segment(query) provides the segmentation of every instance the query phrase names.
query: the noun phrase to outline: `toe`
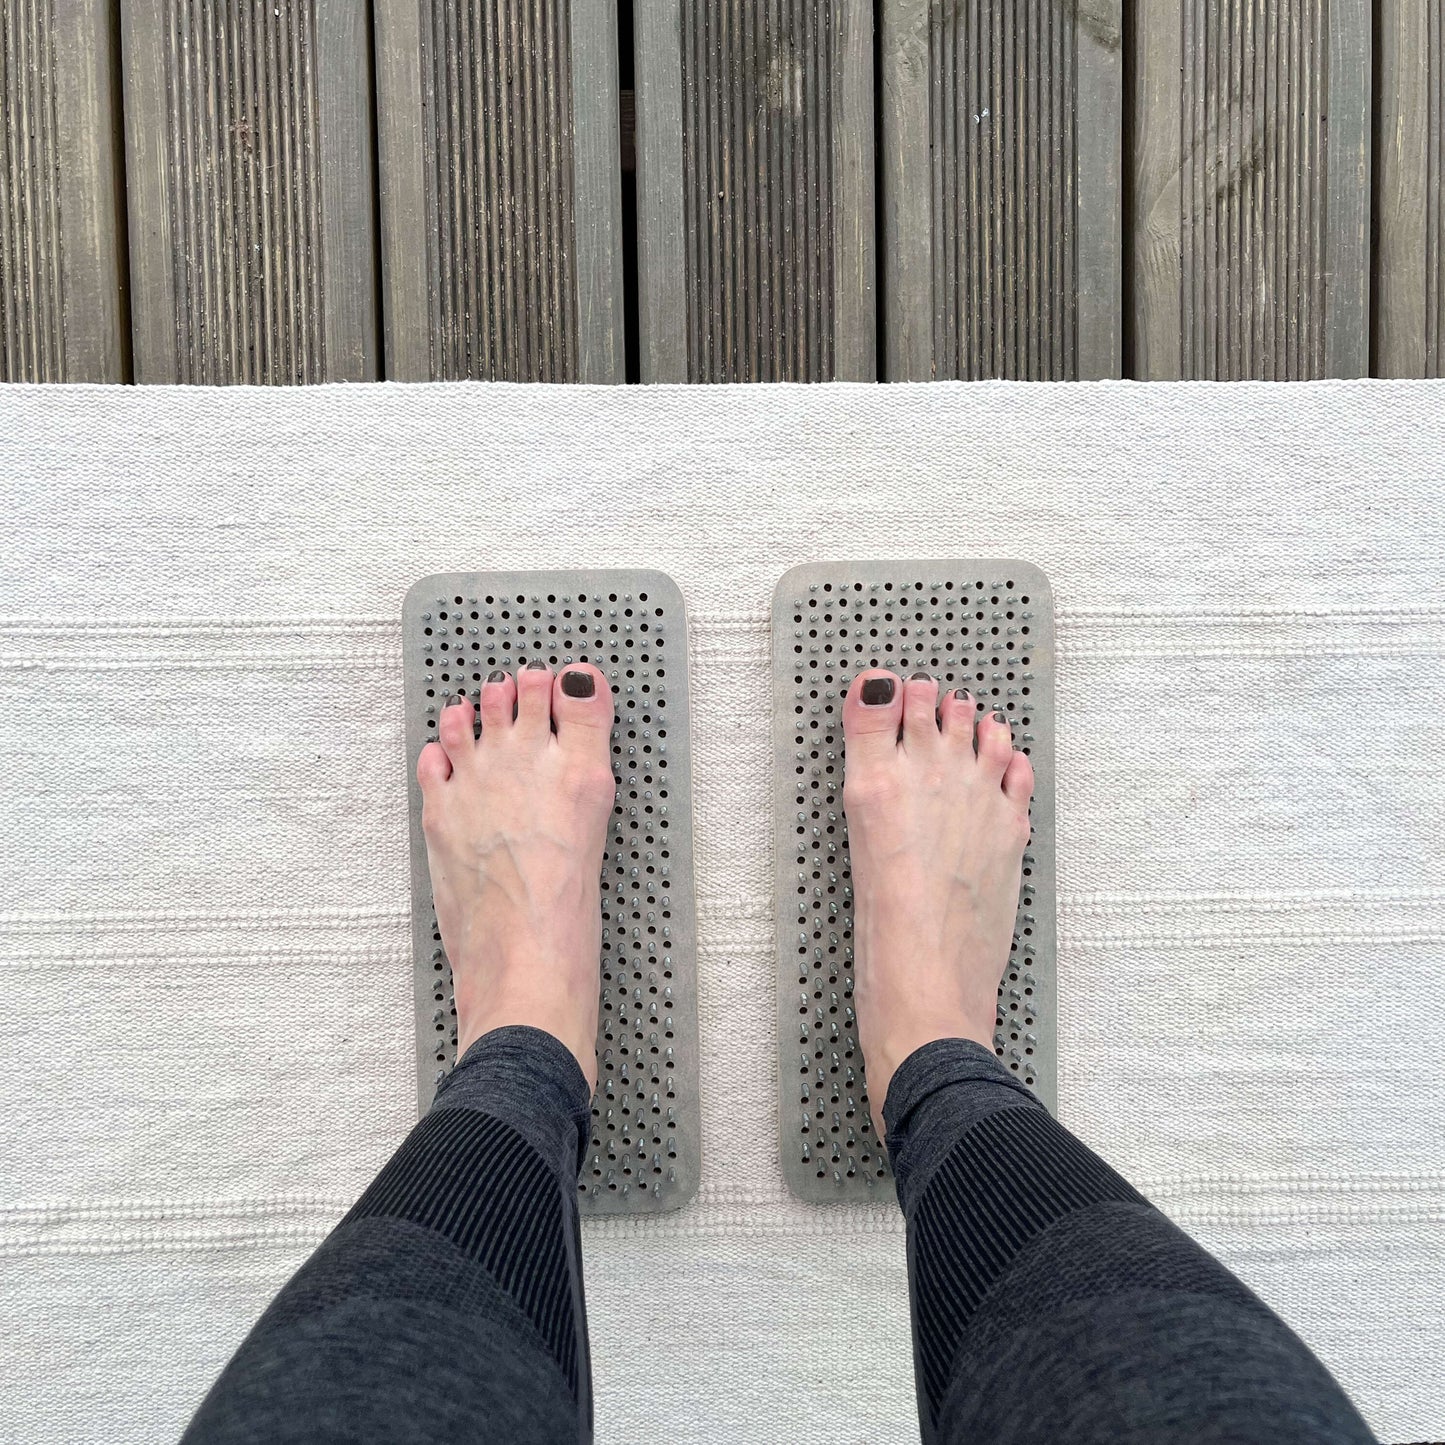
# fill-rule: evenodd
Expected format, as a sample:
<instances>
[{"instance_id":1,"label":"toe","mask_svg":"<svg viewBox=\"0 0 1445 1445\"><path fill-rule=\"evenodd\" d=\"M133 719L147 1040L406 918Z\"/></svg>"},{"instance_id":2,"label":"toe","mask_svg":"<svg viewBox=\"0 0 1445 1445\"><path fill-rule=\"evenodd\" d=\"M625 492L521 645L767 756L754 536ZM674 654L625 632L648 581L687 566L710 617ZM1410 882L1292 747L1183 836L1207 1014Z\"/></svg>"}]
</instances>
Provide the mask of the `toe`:
<instances>
[{"instance_id":1,"label":"toe","mask_svg":"<svg viewBox=\"0 0 1445 1445\"><path fill-rule=\"evenodd\" d=\"M484 737L489 730L493 732L511 727L514 717L517 694L511 675L504 670L498 669L490 673L483 684L480 693L480 707Z\"/></svg>"},{"instance_id":2,"label":"toe","mask_svg":"<svg viewBox=\"0 0 1445 1445\"><path fill-rule=\"evenodd\" d=\"M453 769L471 755L475 746L474 727L476 714L473 704L464 694L452 694L445 698L438 722L438 739Z\"/></svg>"},{"instance_id":3,"label":"toe","mask_svg":"<svg viewBox=\"0 0 1445 1445\"><path fill-rule=\"evenodd\" d=\"M1005 713L997 709L980 720L977 729L977 752L980 769L994 782L1001 782L1003 775L1013 756L1011 729Z\"/></svg>"},{"instance_id":4,"label":"toe","mask_svg":"<svg viewBox=\"0 0 1445 1445\"><path fill-rule=\"evenodd\" d=\"M442 785L450 777L452 769L445 750L437 741L431 741L424 746L419 755L417 765L417 780L424 797Z\"/></svg>"},{"instance_id":5,"label":"toe","mask_svg":"<svg viewBox=\"0 0 1445 1445\"><path fill-rule=\"evenodd\" d=\"M949 692L940 703L941 729L945 736L973 748L977 709L975 701L967 689L960 688Z\"/></svg>"},{"instance_id":6,"label":"toe","mask_svg":"<svg viewBox=\"0 0 1445 1445\"><path fill-rule=\"evenodd\" d=\"M1005 770L1002 782L1003 791L1009 800L1025 808L1032 797L1034 785L1034 775L1031 761L1027 755L1022 752L1014 752Z\"/></svg>"},{"instance_id":7,"label":"toe","mask_svg":"<svg viewBox=\"0 0 1445 1445\"><path fill-rule=\"evenodd\" d=\"M939 737L937 717L938 699L938 684L930 674L921 671L913 674L904 684L903 719L903 733L905 744L926 744Z\"/></svg>"},{"instance_id":8,"label":"toe","mask_svg":"<svg viewBox=\"0 0 1445 1445\"><path fill-rule=\"evenodd\" d=\"M534 736L550 734L553 679L548 663L540 659L534 659L518 672L516 679L516 727L518 731Z\"/></svg>"},{"instance_id":9,"label":"toe","mask_svg":"<svg viewBox=\"0 0 1445 1445\"><path fill-rule=\"evenodd\" d=\"M607 745L614 720L613 695L605 677L594 665L583 663L567 663L554 681L551 709L559 740L563 745L595 748Z\"/></svg>"},{"instance_id":10,"label":"toe","mask_svg":"<svg viewBox=\"0 0 1445 1445\"><path fill-rule=\"evenodd\" d=\"M849 686L843 707L843 723L846 743L856 756L861 752L891 752L896 745L903 718L904 706L903 686L895 674L882 669L868 669L858 675Z\"/></svg>"}]
</instances>

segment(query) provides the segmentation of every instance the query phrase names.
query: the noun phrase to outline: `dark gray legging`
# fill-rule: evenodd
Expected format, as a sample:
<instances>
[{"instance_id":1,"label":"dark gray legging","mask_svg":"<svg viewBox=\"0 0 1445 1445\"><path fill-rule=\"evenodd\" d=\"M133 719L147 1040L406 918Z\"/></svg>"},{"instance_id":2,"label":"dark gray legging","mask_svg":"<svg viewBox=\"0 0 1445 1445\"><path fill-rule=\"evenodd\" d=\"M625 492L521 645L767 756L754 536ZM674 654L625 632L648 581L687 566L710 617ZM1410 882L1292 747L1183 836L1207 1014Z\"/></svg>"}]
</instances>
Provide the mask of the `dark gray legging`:
<instances>
[{"instance_id":1,"label":"dark gray legging","mask_svg":"<svg viewBox=\"0 0 1445 1445\"><path fill-rule=\"evenodd\" d=\"M884 1113L906 1223L920 1429L926 1442L1075 1442L1360 1442L1374 1439L1342 1391L1302 1342L1256 1297L1055 1121L985 1048L953 1039L920 1048L895 1073ZM578 1063L550 1034L514 1026L484 1036L440 1088L434 1104L366 1193L267 1309L201 1405L184 1439L193 1442L559 1442L591 1439L591 1388L575 1187L589 1132L589 1098Z\"/></svg>"}]
</instances>

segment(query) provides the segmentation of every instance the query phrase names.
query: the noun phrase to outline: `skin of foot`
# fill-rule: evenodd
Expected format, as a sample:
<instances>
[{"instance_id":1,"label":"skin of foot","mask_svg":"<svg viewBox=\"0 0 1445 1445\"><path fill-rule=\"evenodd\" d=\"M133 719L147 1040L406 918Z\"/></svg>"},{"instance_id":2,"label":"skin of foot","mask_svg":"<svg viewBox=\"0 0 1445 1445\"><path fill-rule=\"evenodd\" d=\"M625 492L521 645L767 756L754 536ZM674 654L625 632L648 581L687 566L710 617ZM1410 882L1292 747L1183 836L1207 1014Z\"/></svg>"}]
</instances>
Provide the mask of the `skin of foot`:
<instances>
[{"instance_id":1,"label":"skin of foot","mask_svg":"<svg viewBox=\"0 0 1445 1445\"><path fill-rule=\"evenodd\" d=\"M478 706L465 697L448 697L438 716L437 740L424 746L417 763L424 833L438 924L454 977L458 1057L485 1032L507 1025L531 1025L555 1035L575 1055L590 1088L595 1088L601 934L600 875L616 788L609 745L615 707L609 684L597 668L584 663L566 663L555 676L546 664L531 664L515 675L494 670L481 687Z\"/></svg>"},{"instance_id":2,"label":"skin of foot","mask_svg":"<svg viewBox=\"0 0 1445 1445\"><path fill-rule=\"evenodd\" d=\"M1003 712L980 713L966 690L949 691L940 701L938 683L924 672L903 679L886 670L870 669L856 676L843 703L845 802L854 893L856 1013L874 1124L883 1135L882 1108L894 1070L912 1051L939 1038L970 1038L992 1050L998 986L1010 953L1034 780L1029 758L1013 748L1010 726Z\"/></svg>"}]
</instances>

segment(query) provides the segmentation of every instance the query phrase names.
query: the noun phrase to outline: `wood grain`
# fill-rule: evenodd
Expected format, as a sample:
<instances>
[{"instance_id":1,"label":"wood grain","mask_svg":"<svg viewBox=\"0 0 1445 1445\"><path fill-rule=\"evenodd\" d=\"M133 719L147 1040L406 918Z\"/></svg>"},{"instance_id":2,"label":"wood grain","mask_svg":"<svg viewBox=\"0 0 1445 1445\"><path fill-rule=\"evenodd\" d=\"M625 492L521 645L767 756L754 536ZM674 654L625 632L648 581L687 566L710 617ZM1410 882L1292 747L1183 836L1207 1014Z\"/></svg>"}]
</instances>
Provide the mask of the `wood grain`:
<instances>
[{"instance_id":1,"label":"wood grain","mask_svg":"<svg viewBox=\"0 0 1445 1445\"><path fill-rule=\"evenodd\" d=\"M129 349L123 296L125 256L119 97L112 82L119 46L112 6L104 0L5 0L0 5L0 381L116 382L128 379Z\"/></svg>"},{"instance_id":2,"label":"wood grain","mask_svg":"<svg viewBox=\"0 0 1445 1445\"><path fill-rule=\"evenodd\" d=\"M622 381L623 375L620 178L615 0L380 0L377 6L378 97L384 304L388 375L403 380Z\"/></svg>"},{"instance_id":3,"label":"wood grain","mask_svg":"<svg viewBox=\"0 0 1445 1445\"><path fill-rule=\"evenodd\" d=\"M1377 374L1388 377L1439 377L1445 374L1445 184L1445 0L1380 0L1377 174L1374 337Z\"/></svg>"},{"instance_id":4,"label":"wood grain","mask_svg":"<svg viewBox=\"0 0 1445 1445\"><path fill-rule=\"evenodd\" d=\"M1072 379L1117 376L1120 364L1121 14L1119 4L1061 5L1054 0L885 0L882 30L882 72L885 376L896 381L953 378Z\"/></svg>"},{"instance_id":5,"label":"wood grain","mask_svg":"<svg viewBox=\"0 0 1445 1445\"><path fill-rule=\"evenodd\" d=\"M1139 16L1134 104L1133 316L1136 374L1149 379L1285 380L1364 375L1368 370L1370 18L1366 0L1163 0Z\"/></svg>"},{"instance_id":6,"label":"wood grain","mask_svg":"<svg viewBox=\"0 0 1445 1445\"><path fill-rule=\"evenodd\" d=\"M643 381L866 380L875 375L872 39L871 9L856 0L637 0L635 14L637 96L640 370Z\"/></svg>"},{"instance_id":7,"label":"wood grain","mask_svg":"<svg viewBox=\"0 0 1445 1445\"><path fill-rule=\"evenodd\" d=\"M363 0L122 0L122 20L135 378L141 382L290 384L375 378L378 367L368 22Z\"/></svg>"}]
</instances>

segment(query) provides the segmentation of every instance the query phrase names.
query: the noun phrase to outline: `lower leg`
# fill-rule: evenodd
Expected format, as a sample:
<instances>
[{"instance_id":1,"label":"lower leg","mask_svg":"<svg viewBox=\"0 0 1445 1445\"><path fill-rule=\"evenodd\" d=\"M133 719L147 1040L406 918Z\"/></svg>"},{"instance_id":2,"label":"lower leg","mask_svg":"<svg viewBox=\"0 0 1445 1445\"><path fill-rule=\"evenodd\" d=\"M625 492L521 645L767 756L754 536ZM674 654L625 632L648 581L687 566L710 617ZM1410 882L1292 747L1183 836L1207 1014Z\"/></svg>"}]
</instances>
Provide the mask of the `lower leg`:
<instances>
[{"instance_id":1,"label":"lower leg","mask_svg":"<svg viewBox=\"0 0 1445 1445\"><path fill-rule=\"evenodd\" d=\"M442 708L437 735L418 760L433 896L455 986L460 1063L439 1088L433 1107L350 1213L274 1301L203 1402L185 1438L192 1442L453 1441L478 1434L524 1445L591 1439L591 1391L577 1215L577 1178L590 1132L590 1101L595 1082L602 853L615 790L610 769L611 693L597 669L574 664L557 679L543 666L490 677L481 692L481 737L465 698Z\"/></svg>"},{"instance_id":2,"label":"lower leg","mask_svg":"<svg viewBox=\"0 0 1445 1445\"><path fill-rule=\"evenodd\" d=\"M1033 782L1027 758L1013 750L1005 714L977 717L974 701L961 691L940 699L932 679L868 672L856 679L845 702L845 792L855 897L857 1013L875 1119L888 1144L906 1220L919 1409L924 1441L1369 1441L1369 1431L1322 1365L1266 1306L1048 1115L992 1050L997 987L1009 954Z\"/></svg>"},{"instance_id":3,"label":"lower leg","mask_svg":"<svg viewBox=\"0 0 1445 1445\"><path fill-rule=\"evenodd\" d=\"M511 1027L488 1033L474 1045L439 1090L435 1103L356 1205L273 1301L211 1390L186 1432L186 1445L269 1445L273 1442L451 1442L474 1437L479 1419L518 1445L546 1445L590 1439L590 1382L576 1205L576 1175L590 1127L590 1093L575 1059L553 1036L532 1028Z\"/></svg>"},{"instance_id":4,"label":"lower leg","mask_svg":"<svg viewBox=\"0 0 1445 1445\"><path fill-rule=\"evenodd\" d=\"M1374 1438L1337 1384L1296 1335L1248 1289L1051 1117L995 1056L970 1040L939 1040L916 1051L895 1072L885 1108L890 1151L909 1234L908 1247L919 1408L925 1441L1056 1442L1257 1442L1261 1445L1354 1445Z\"/></svg>"}]
</instances>

